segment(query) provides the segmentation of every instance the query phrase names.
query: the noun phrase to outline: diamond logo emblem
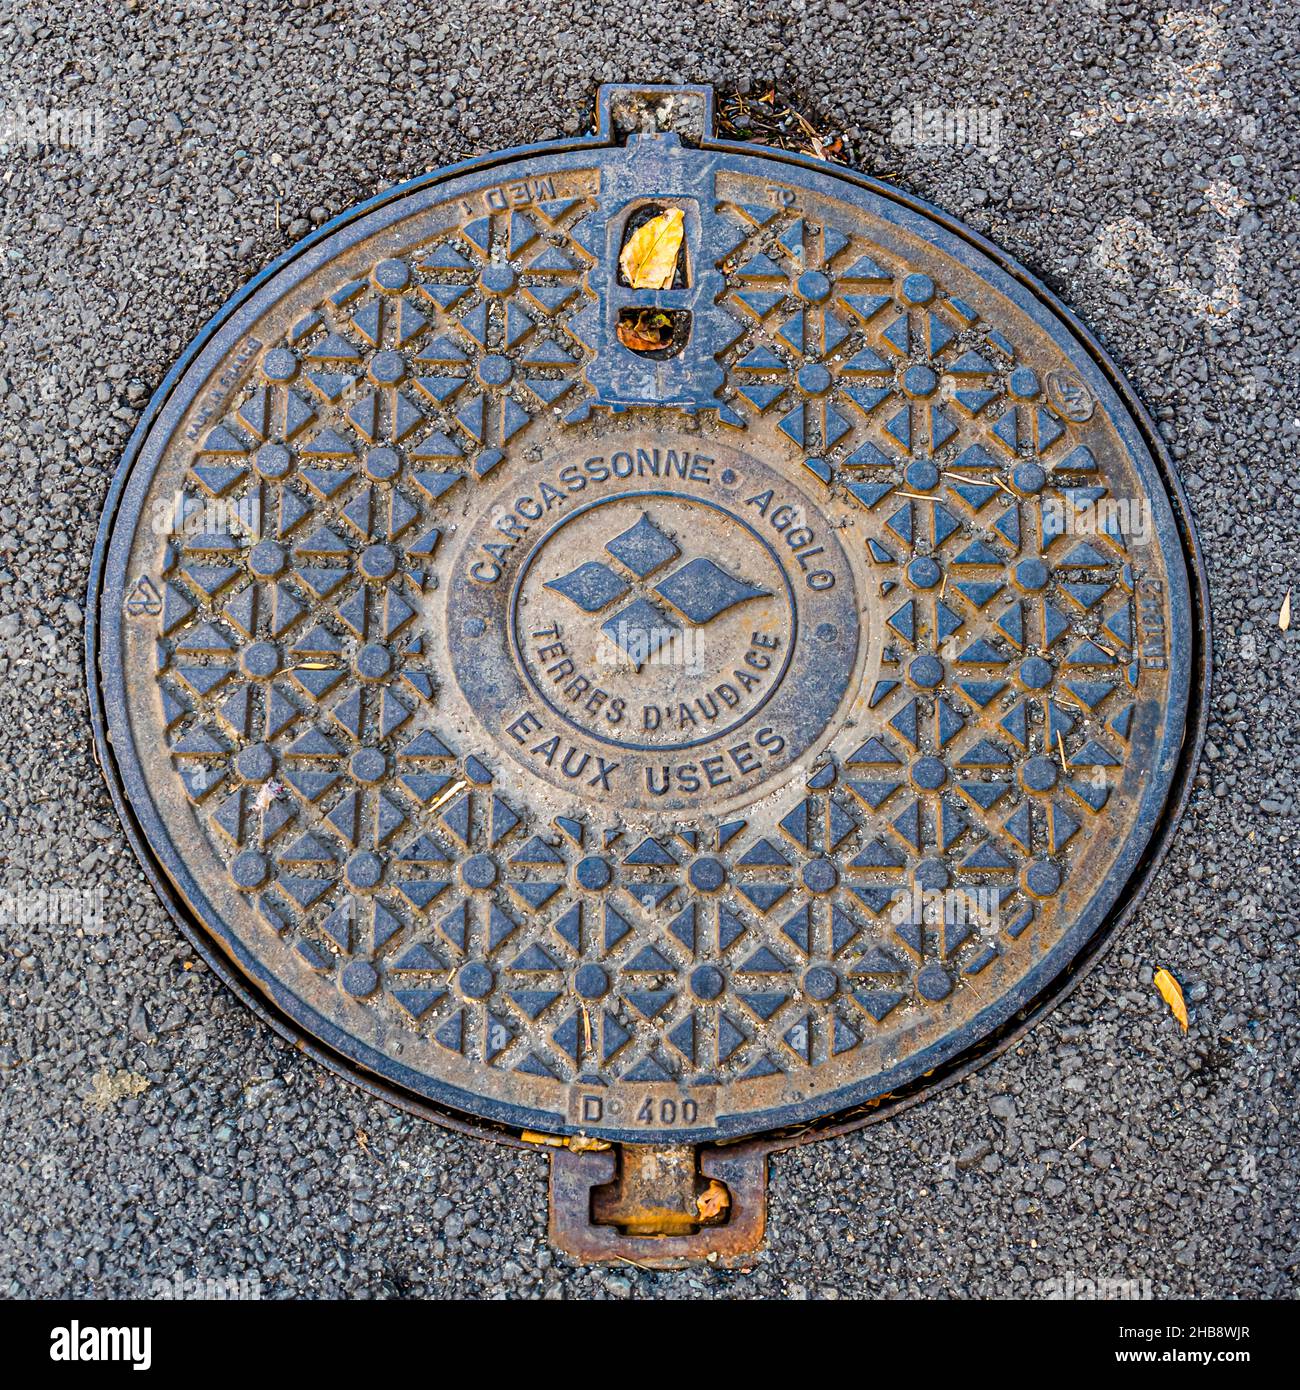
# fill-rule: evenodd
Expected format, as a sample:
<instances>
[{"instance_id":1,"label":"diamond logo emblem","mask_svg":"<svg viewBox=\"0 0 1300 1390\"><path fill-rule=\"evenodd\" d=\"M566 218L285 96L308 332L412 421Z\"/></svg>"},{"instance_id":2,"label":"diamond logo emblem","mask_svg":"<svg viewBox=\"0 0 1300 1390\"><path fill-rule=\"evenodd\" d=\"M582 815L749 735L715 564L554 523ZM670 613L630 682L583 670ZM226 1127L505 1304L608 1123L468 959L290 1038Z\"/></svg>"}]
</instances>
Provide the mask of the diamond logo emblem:
<instances>
[{"instance_id":1,"label":"diamond logo emblem","mask_svg":"<svg viewBox=\"0 0 1300 1390\"><path fill-rule=\"evenodd\" d=\"M647 599L641 596L601 625L601 631L620 650L638 672L645 663L653 658L680 630L679 626L666 614Z\"/></svg>"},{"instance_id":2,"label":"diamond logo emblem","mask_svg":"<svg viewBox=\"0 0 1300 1390\"><path fill-rule=\"evenodd\" d=\"M712 621L740 603L753 598L770 596L770 592L756 587L735 578L709 558L698 558L687 563L657 585L653 591L694 624L701 625Z\"/></svg>"},{"instance_id":3,"label":"diamond logo emblem","mask_svg":"<svg viewBox=\"0 0 1300 1390\"><path fill-rule=\"evenodd\" d=\"M605 549L639 578L644 578L681 554L679 547L656 527L644 512L638 522L607 543Z\"/></svg>"},{"instance_id":4,"label":"diamond logo emblem","mask_svg":"<svg viewBox=\"0 0 1300 1390\"><path fill-rule=\"evenodd\" d=\"M629 583L600 561L588 561L561 578L547 583L545 587L556 590L586 612L595 613L626 594L630 587Z\"/></svg>"},{"instance_id":5,"label":"diamond logo emblem","mask_svg":"<svg viewBox=\"0 0 1300 1390\"><path fill-rule=\"evenodd\" d=\"M636 579L629 580L603 561L589 560L544 586L559 593L586 613L599 613L634 590L637 581L643 581L681 556L681 548L642 513L639 520L606 543L605 550ZM696 627L706 624L748 599L770 596L770 592L738 579L710 558L695 558L678 567L655 586L651 593ZM683 630L681 625L648 595L640 594L601 625L601 631L637 672Z\"/></svg>"}]
</instances>

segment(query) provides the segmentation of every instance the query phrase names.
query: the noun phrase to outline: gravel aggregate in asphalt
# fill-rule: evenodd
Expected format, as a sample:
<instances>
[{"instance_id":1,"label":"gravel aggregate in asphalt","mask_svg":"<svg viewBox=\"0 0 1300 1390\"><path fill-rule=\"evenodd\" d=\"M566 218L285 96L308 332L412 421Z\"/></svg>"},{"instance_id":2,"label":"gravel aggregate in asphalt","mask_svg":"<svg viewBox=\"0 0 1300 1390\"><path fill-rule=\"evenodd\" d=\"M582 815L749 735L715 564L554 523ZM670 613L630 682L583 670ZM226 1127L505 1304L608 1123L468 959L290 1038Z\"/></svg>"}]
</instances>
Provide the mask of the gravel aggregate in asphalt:
<instances>
[{"instance_id":1,"label":"gravel aggregate in asphalt","mask_svg":"<svg viewBox=\"0 0 1300 1390\"><path fill-rule=\"evenodd\" d=\"M1186 13L1094 0L1040 6L640 0L625 6L515 0L435 5L36 0L0 15L4 108L101 112L103 150L12 147L0 163L4 318L0 387L0 888L20 892L58 885L107 891L107 928L0 927L0 1294L124 1297L230 1278L262 1296L593 1298L1042 1296L1072 1281L1137 1280L1155 1296L1294 1297L1299 1249L1295 1075L1300 1069L1295 956L1297 631L1281 632L1276 616L1296 577L1300 261L1297 25L1281 4L1191 5ZM1211 579L1217 674L1208 742L1189 811L1151 893L1102 966L1020 1045L969 1081L868 1132L779 1156L772 1164L769 1243L748 1272L578 1269L546 1247L546 1159L445 1133L377 1103L282 1043L223 989L175 930L126 847L92 756L81 652L84 587L100 509L120 452L150 393L200 326L242 282L327 218L387 186L474 153L585 130L597 82L669 78L763 89L774 79L843 138L849 161L959 215L1040 275L1107 345L1158 419L1191 498ZM997 150L899 143L912 104L998 112ZM1184 1037L1151 984L1162 965L1186 986L1192 1026Z\"/></svg>"}]
</instances>

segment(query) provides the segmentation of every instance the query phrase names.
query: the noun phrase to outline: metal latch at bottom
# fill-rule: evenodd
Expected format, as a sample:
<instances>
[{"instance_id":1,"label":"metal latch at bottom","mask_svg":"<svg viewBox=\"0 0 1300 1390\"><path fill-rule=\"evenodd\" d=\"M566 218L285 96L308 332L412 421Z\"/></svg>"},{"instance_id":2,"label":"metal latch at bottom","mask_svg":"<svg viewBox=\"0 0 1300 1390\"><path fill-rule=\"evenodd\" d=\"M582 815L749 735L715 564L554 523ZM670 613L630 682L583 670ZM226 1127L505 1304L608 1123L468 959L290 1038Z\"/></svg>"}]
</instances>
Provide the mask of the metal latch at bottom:
<instances>
[{"instance_id":1,"label":"metal latch at bottom","mask_svg":"<svg viewBox=\"0 0 1300 1390\"><path fill-rule=\"evenodd\" d=\"M549 1231L552 1244L579 1261L624 1262L655 1268L670 1268L701 1261L725 1265L738 1264L761 1245L766 1222L767 1145L753 1142L721 1147L618 1145L601 1151L557 1149L551 1154Z\"/></svg>"}]
</instances>

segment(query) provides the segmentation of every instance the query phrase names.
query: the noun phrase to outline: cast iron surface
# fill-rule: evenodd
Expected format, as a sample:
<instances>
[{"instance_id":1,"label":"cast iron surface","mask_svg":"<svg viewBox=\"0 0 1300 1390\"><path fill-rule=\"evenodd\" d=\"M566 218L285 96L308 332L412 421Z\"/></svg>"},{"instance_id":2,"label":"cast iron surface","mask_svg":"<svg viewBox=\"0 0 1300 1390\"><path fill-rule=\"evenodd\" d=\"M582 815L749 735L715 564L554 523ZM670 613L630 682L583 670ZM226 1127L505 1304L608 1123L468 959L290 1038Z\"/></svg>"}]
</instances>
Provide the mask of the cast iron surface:
<instances>
[{"instance_id":1,"label":"cast iron surface","mask_svg":"<svg viewBox=\"0 0 1300 1390\"><path fill-rule=\"evenodd\" d=\"M891 190L831 167L652 132L617 143L605 109L598 135L431 175L323 229L227 305L163 390L117 481L100 545L95 674L110 766L150 862L267 1008L395 1092L499 1124L664 1143L738 1135L811 1122L898 1090L978 1045L1052 984L1102 927L1152 843L1180 763L1196 649L1187 563L1158 460L1090 347L1022 276ZM622 285L617 262L627 222L649 207L684 210L684 283L654 294ZM617 341L619 311L649 304L691 316L680 354L647 360Z\"/></svg>"}]
</instances>

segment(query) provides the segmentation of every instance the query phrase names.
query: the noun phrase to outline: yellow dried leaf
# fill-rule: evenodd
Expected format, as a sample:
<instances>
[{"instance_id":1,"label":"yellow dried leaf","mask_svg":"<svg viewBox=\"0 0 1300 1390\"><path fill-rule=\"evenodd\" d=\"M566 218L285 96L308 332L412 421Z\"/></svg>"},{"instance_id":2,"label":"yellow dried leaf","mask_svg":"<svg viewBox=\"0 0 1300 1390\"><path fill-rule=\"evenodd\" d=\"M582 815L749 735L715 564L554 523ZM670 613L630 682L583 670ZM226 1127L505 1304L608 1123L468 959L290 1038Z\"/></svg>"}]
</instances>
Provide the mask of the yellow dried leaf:
<instances>
[{"instance_id":1,"label":"yellow dried leaf","mask_svg":"<svg viewBox=\"0 0 1300 1390\"><path fill-rule=\"evenodd\" d=\"M524 1130L519 1137L526 1143L543 1146L564 1147L565 1143L564 1137L549 1135L534 1131Z\"/></svg>"},{"instance_id":2,"label":"yellow dried leaf","mask_svg":"<svg viewBox=\"0 0 1300 1390\"><path fill-rule=\"evenodd\" d=\"M1181 986L1170 972L1162 968L1155 973L1154 982L1160 994L1181 1026L1185 1033L1188 1029L1189 1023L1188 1014Z\"/></svg>"},{"instance_id":3,"label":"yellow dried leaf","mask_svg":"<svg viewBox=\"0 0 1300 1390\"><path fill-rule=\"evenodd\" d=\"M564 1147L573 1152L589 1152L608 1150L611 1146L609 1141L583 1135L565 1137L545 1134L537 1131L523 1130L520 1137L526 1143L535 1145L559 1148Z\"/></svg>"},{"instance_id":4,"label":"yellow dried leaf","mask_svg":"<svg viewBox=\"0 0 1300 1390\"><path fill-rule=\"evenodd\" d=\"M714 1178L697 1198L697 1211L701 1221L709 1221L719 1216L729 1207L730 1199L727 1188Z\"/></svg>"},{"instance_id":5,"label":"yellow dried leaf","mask_svg":"<svg viewBox=\"0 0 1300 1390\"><path fill-rule=\"evenodd\" d=\"M1279 628L1283 631L1289 630L1291 618L1291 593L1289 590L1283 601L1279 615L1278 622Z\"/></svg>"},{"instance_id":6,"label":"yellow dried leaf","mask_svg":"<svg viewBox=\"0 0 1300 1390\"><path fill-rule=\"evenodd\" d=\"M683 211L675 208L658 215L640 226L626 242L620 255L620 266L631 288L657 290L670 288L674 278L677 260L683 237Z\"/></svg>"}]
</instances>

